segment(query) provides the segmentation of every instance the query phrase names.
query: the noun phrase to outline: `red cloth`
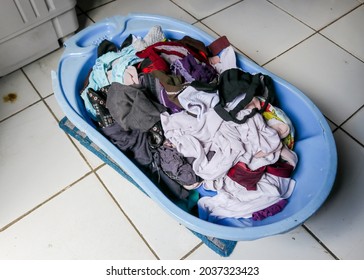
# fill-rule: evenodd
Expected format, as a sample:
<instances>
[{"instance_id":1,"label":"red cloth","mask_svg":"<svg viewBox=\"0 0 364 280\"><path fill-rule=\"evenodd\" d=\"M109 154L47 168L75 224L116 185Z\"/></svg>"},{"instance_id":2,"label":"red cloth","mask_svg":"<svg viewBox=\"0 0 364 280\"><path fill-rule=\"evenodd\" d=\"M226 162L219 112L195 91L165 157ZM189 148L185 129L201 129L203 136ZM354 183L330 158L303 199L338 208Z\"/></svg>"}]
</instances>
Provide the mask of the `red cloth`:
<instances>
[{"instance_id":1,"label":"red cloth","mask_svg":"<svg viewBox=\"0 0 364 280\"><path fill-rule=\"evenodd\" d=\"M160 56L161 54L179 56L177 57L183 58L187 55L178 49L182 48L188 53L193 55L197 59L201 62L208 62L207 58L203 52L194 50L190 47L183 44L177 41L174 42L160 42L153 44L149 46L145 49L136 53L139 58L149 58L155 66L156 70L166 71L165 72L169 71L169 66L167 62ZM174 49L168 49L170 50L163 49L164 46L175 47ZM163 59L164 63L161 61ZM165 67L168 66L168 70L167 67Z\"/></svg>"}]
</instances>

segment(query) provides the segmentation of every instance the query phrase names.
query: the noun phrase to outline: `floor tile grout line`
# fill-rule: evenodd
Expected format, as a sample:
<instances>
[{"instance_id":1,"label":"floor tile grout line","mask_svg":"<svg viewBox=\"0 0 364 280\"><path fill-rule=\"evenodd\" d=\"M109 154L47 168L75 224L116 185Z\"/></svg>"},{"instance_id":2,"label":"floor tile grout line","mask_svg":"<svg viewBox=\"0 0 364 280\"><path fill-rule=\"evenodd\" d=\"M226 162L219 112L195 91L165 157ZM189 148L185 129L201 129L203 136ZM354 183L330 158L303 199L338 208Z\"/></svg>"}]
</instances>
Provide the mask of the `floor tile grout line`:
<instances>
[{"instance_id":1,"label":"floor tile grout line","mask_svg":"<svg viewBox=\"0 0 364 280\"><path fill-rule=\"evenodd\" d=\"M185 12L196 20L197 21L191 24L194 24L196 23L200 20L194 16L189 12L185 9L176 3L172 0L170 0L170 2Z\"/></svg>"},{"instance_id":2,"label":"floor tile grout line","mask_svg":"<svg viewBox=\"0 0 364 280\"><path fill-rule=\"evenodd\" d=\"M264 68L266 65L272 62L283 55L290 51L294 48L303 43L309 39L317 34L320 34L317 32L315 32L310 35L306 37L297 43L285 50L276 56L266 62L262 63L260 66Z\"/></svg>"},{"instance_id":3,"label":"floor tile grout line","mask_svg":"<svg viewBox=\"0 0 364 280\"><path fill-rule=\"evenodd\" d=\"M364 5L364 3L362 3L358 4L358 5L347 12L340 16L336 19L322 27L317 30L317 32L320 32L331 25L335 23L349 14L355 10L359 8L359 7Z\"/></svg>"},{"instance_id":4,"label":"floor tile grout line","mask_svg":"<svg viewBox=\"0 0 364 280\"><path fill-rule=\"evenodd\" d=\"M343 126L355 116L358 112L364 108L364 105L363 105L358 109L343 122L334 129L333 132L334 133L340 130L344 132L346 134L361 146L364 147L364 143L363 143L359 140L353 135L346 130L345 129Z\"/></svg>"},{"instance_id":5,"label":"floor tile grout line","mask_svg":"<svg viewBox=\"0 0 364 280\"><path fill-rule=\"evenodd\" d=\"M21 69L26 78L31 85L40 97L39 103L41 100L56 121L58 124L60 120L58 119L56 115L46 101L46 99L55 94L53 93L52 93L45 97L43 97L37 89L36 87L31 80L27 75L23 69ZM75 148L81 157L85 162L92 171L93 169L93 168L91 164L76 144L72 139L71 136L66 133L65 133L67 137Z\"/></svg>"},{"instance_id":6,"label":"floor tile grout line","mask_svg":"<svg viewBox=\"0 0 364 280\"><path fill-rule=\"evenodd\" d=\"M335 255L319 238L304 224L303 223L302 228L307 231L307 233L311 235L311 237L313 237L327 252L336 260L340 260L340 258Z\"/></svg>"},{"instance_id":7,"label":"floor tile grout line","mask_svg":"<svg viewBox=\"0 0 364 280\"><path fill-rule=\"evenodd\" d=\"M258 64L255 60L245 53L240 49L233 44L230 45L234 48L234 50L237 52L241 54L255 63ZM218 36L216 37L221 37L222 35L217 32L210 27L206 24L204 23L200 20L199 20L196 22L192 24L194 25L198 23L202 24L204 27L208 29L212 32Z\"/></svg>"},{"instance_id":8,"label":"floor tile grout line","mask_svg":"<svg viewBox=\"0 0 364 280\"><path fill-rule=\"evenodd\" d=\"M81 15L87 14L86 13L77 3L76 6L79 10L80 12L81 13L77 14L77 17Z\"/></svg>"},{"instance_id":9,"label":"floor tile grout line","mask_svg":"<svg viewBox=\"0 0 364 280\"><path fill-rule=\"evenodd\" d=\"M43 101L40 99L36 101L17 111L9 116L5 117L4 119L0 120L0 124L19 114L24 111L38 104L39 103L40 103Z\"/></svg>"},{"instance_id":10,"label":"floor tile grout line","mask_svg":"<svg viewBox=\"0 0 364 280\"><path fill-rule=\"evenodd\" d=\"M85 162L92 172L94 168L89 161L88 161L86 157L79 148L76 144L77 139L74 138L67 133L63 131L63 132L69 140L76 150L81 157ZM56 115L52 110L51 108L45 100L44 99L44 103L47 108L52 115L53 117L59 125L59 121L60 121Z\"/></svg>"},{"instance_id":11,"label":"floor tile grout line","mask_svg":"<svg viewBox=\"0 0 364 280\"><path fill-rule=\"evenodd\" d=\"M361 6L364 5L364 3L358 3L358 5L350 10L346 12L337 18L333 20L327 24L320 28L316 29L298 18L278 5L274 3L270 0L265 0L282 11L296 20L300 22L309 28L319 33L319 32L336 22L350 13Z\"/></svg>"},{"instance_id":12,"label":"floor tile grout line","mask_svg":"<svg viewBox=\"0 0 364 280\"><path fill-rule=\"evenodd\" d=\"M339 125L327 116L319 109L320 111L321 112L328 123L328 125L330 121L335 127L332 131L333 132L337 127L338 129Z\"/></svg>"},{"instance_id":13,"label":"floor tile grout line","mask_svg":"<svg viewBox=\"0 0 364 280\"><path fill-rule=\"evenodd\" d=\"M317 32L317 30L309 25L303 21L296 17L292 14L289 12L285 10L281 7L274 3L270 0L266 0L266 1L274 6L280 10L294 19L298 21L307 27L311 29L316 32Z\"/></svg>"},{"instance_id":14,"label":"floor tile grout line","mask_svg":"<svg viewBox=\"0 0 364 280\"><path fill-rule=\"evenodd\" d=\"M4 226L5 227L0 228L0 233L6 230L10 227L17 223L29 215L34 212L41 207L45 205L49 202L63 193L74 186L75 185L91 174L92 174L92 171L89 171L79 178L73 182L54 194L42 202L26 212L14 220Z\"/></svg>"},{"instance_id":15,"label":"floor tile grout line","mask_svg":"<svg viewBox=\"0 0 364 280\"><path fill-rule=\"evenodd\" d=\"M98 166L94 168L93 169L94 172L97 172L98 171L105 166L109 166L104 162Z\"/></svg>"},{"instance_id":16,"label":"floor tile grout line","mask_svg":"<svg viewBox=\"0 0 364 280\"><path fill-rule=\"evenodd\" d=\"M357 114L360 110L364 108L364 104L360 107L353 113L343 122L339 125L338 124L338 128L342 128L343 124L344 125Z\"/></svg>"},{"instance_id":17,"label":"floor tile grout line","mask_svg":"<svg viewBox=\"0 0 364 280\"><path fill-rule=\"evenodd\" d=\"M243 51L239 48L235 46L235 45L231 43L232 48L233 47L235 51L249 59L255 63L258 64L256 61ZM217 32L210 27L205 23L200 20L197 22L193 24L199 23L203 25L204 26L219 37L223 36Z\"/></svg>"},{"instance_id":18,"label":"floor tile grout line","mask_svg":"<svg viewBox=\"0 0 364 280\"><path fill-rule=\"evenodd\" d=\"M24 108L3 119L4 120L0 120L0 124L1 123L6 120L9 119L14 116L35 105L43 101L44 102L43 98L42 96L33 83L23 69L23 67L19 69L26 79L30 84L31 86L37 94L39 98L40 99L30 104ZM39 59L41 59L40 57Z\"/></svg>"},{"instance_id":19,"label":"floor tile grout line","mask_svg":"<svg viewBox=\"0 0 364 280\"><path fill-rule=\"evenodd\" d=\"M278 55L277 56L262 64L260 65L263 67L274 60L286 53L303 42L317 34L321 35L323 37L343 50L355 58L362 62L364 62L364 61L356 56L346 49L335 42L331 39L322 34L321 31L328 27L355 10L364 5L364 3L362 3L357 6L331 22L322 27L318 29L317 30L288 12L289 11L286 11L282 8L278 6L274 3L269 0L265 0L267 1L296 20L300 22L306 26L314 31L314 33L309 36L298 43L289 48Z\"/></svg>"},{"instance_id":20,"label":"floor tile grout line","mask_svg":"<svg viewBox=\"0 0 364 280\"><path fill-rule=\"evenodd\" d=\"M55 96L55 95L52 91L52 93L44 97L45 100L53 96Z\"/></svg>"},{"instance_id":21,"label":"floor tile grout line","mask_svg":"<svg viewBox=\"0 0 364 280\"><path fill-rule=\"evenodd\" d=\"M136 230L138 234L146 244L151 251L156 257L158 259L159 259L158 255L155 252L147 242L128 216L127 216L125 212L122 208L108 189L97 173L97 171L107 164L105 163L101 164L101 165L94 168L92 166L88 161L85 156L73 140L73 139L69 134L65 133L66 135L77 150L81 156L87 164L91 170L89 173L91 174L92 173L96 176L113 200L132 226ZM58 123L59 121L58 119L46 102L44 102L51 113L56 120ZM48 96L48 97L52 95L52 94Z\"/></svg>"},{"instance_id":22,"label":"floor tile grout line","mask_svg":"<svg viewBox=\"0 0 364 280\"><path fill-rule=\"evenodd\" d=\"M77 13L78 23L79 25L77 31L76 29L75 34L79 33L80 32L84 29L88 27L87 26L81 25L80 24L84 22L82 22L78 19L82 16L86 17L88 19L94 23L96 22L89 16L87 12L84 11L78 6L77 5L78 9L81 11L78 15ZM63 41L62 44L63 47L65 45Z\"/></svg>"},{"instance_id":23,"label":"floor tile grout line","mask_svg":"<svg viewBox=\"0 0 364 280\"><path fill-rule=\"evenodd\" d=\"M107 5L113 2L116 2L116 0L111 0L111 1L104 3L101 4L95 7L93 7L87 10L83 10L78 4L77 7L85 14L87 14L89 12L99 8Z\"/></svg>"},{"instance_id":24,"label":"floor tile grout line","mask_svg":"<svg viewBox=\"0 0 364 280\"><path fill-rule=\"evenodd\" d=\"M356 59L363 63L364 63L364 60L360 58L354 54L352 53L344 47L342 46L338 43L337 43L332 39L328 37L320 32L317 33L327 40L341 49L347 53L352 56Z\"/></svg>"},{"instance_id":25,"label":"floor tile grout line","mask_svg":"<svg viewBox=\"0 0 364 280\"><path fill-rule=\"evenodd\" d=\"M79 148L76 144L75 142L76 141L78 140L74 138L68 134L69 133L64 132L73 145L76 149L80 155L81 157L86 163L91 170L94 171L94 169L91 164L87 159L86 157ZM72 140L76 140L74 141Z\"/></svg>"},{"instance_id":26,"label":"floor tile grout line","mask_svg":"<svg viewBox=\"0 0 364 280\"><path fill-rule=\"evenodd\" d=\"M109 195L113 201L117 206L121 212L130 224L134 229L139 236L140 237L151 252L157 259L158 260L160 260L160 258L153 248L152 247L148 242L129 216L127 214L125 211L116 199L112 193L107 187L106 185L97 173L96 171L93 171L94 174L98 179L101 184L105 190Z\"/></svg>"},{"instance_id":27,"label":"floor tile grout line","mask_svg":"<svg viewBox=\"0 0 364 280\"><path fill-rule=\"evenodd\" d=\"M68 189L95 171L92 166L88 161L84 155L71 138L67 133L65 133L71 142L90 169L86 174L74 182L64 188L60 191L50 197L40 204L36 206L2 228L0 228L0 232L2 232L33 212L37 209ZM58 118L48 104L45 99L53 95L55 93L52 93L45 97L42 96L33 83L21 67L21 71L40 98L40 99L8 117L0 121L0 123L14 116L39 103L43 103L56 121L59 122Z\"/></svg>"},{"instance_id":28,"label":"floor tile grout line","mask_svg":"<svg viewBox=\"0 0 364 280\"><path fill-rule=\"evenodd\" d=\"M333 133L336 133L337 131L341 131L343 132L354 141L362 147L364 148L364 143L363 143L357 139L352 135L344 129L342 127L338 127Z\"/></svg>"},{"instance_id":29,"label":"floor tile grout line","mask_svg":"<svg viewBox=\"0 0 364 280\"><path fill-rule=\"evenodd\" d=\"M97 22L93 19L91 17L88 13L83 14L90 20L94 23L95 23ZM86 27L85 26L85 28L86 28ZM80 29L80 31L81 31L81 30Z\"/></svg>"},{"instance_id":30,"label":"floor tile grout line","mask_svg":"<svg viewBox=\"0 0 364 280\"><path fill-rule=\"evenodd\" d=\"M28 81L39 96L41 101L45 102L44 101L44 98L43 97L37 88L32 81L28 76L24 70L25 69L21 68L21 71ZM38 61L37 59L36 61Z\"/></svg>"},{"instance_id":31,"label":"floor tile grout line","mask_svg":"<svg viewBox=\"0 0 364 280\"><path fill-rule=\"evenodd\" d=\"M198 20L201 21L202 21L221 12L230 8L244 1L245 0L240 0L242 1L238 1L223 8L207 16L200 19Z\"/></svg>"},{"instance_id":32,"label":"floor tile grout line","mask_svg":"<svg viewBox=\"0 0 364 280\"><path fill-rule=\"evenodd\" d=\"M205 243L201 242L198 244L193 248L186 254L180 258L180 260L184 260L186 259L200 248L200 247Z\"/></svg>"},{"instance_id":33,"label":"floor tile grout line","mask_svg":"<svg viewBox=\"0 0 364 280\"><path fill-rule=\"evenodd\" d=\"M299 42L289 48L268 61L260 65L263 67L269 63L286 53L295 47L299 45L308 39L317 34L321 35L323 37L339 47L343 50L351 55L355 58L364 63L364 61L359 58L343 47L333 41L329 38L322 34L321 31L330 25L334 23L353 11L363 5L364 3L358 3L360 4L347 12L343 15L324 26L318 29L317 30L288 12L274 3L269 0L265 0L296 20L300 22L313 31L313 33ZM219 36L221 35L209 27L209 26L202 22L205 19L212 16L243 1L240 1L232 4L220 10L215 12L210 15L200 19L198 19L191 14L183 8L171 0L170 1L180 8L198 20L195 24L199 22L208 28L213 32ZM234 48L243 54L254 62L258 64L256 61L247 55L239 48L236 47Z\"/></svg>"},{"instance_id":34,"label":"floor tile grout line","mask_svg":"<svg viewBox=\"0 0 364 280\"><path fill-rule=\"evenodd\" d=\"M197 18L194 16L189 12L185 9L176 3L172 0L169 1L171 2L184 11L193 17L193 18L197 20L197 22L201 22L202 24L202 20L207 19L207 18L212 16L231 7L241 2L243 2L243 0L239 1L238 1L235 3L229 5L207 16L200 18L202 19ZM195 21L194 25L196 23Z\"/></svg>"},{"instance_id":35,"label":"floor tile grout line","mask_svg":"<svg viewBox=\"0 0 364 280\"><path fill-rule=\"evenodd\" d=\"M198 23L202 24L204 27L208 29L215 34L216 34L217 37L221 37L221 35L211 28L206 24L204 23L200 20L199 20L192 25L196 25Z\"/></svg>"},{"instance_id":36,"label":"floor tile grout line","mask_svg":"<svg viewBox=\"0 0 364 280\"><path fill-rule=\"evenodd\" d=\"M21 67L21 71L31 85L38 95L39 95L40 99L24 108L20 110L8 117L3 119L4 120L0 120L0 123L11 118L12 117L35 105L42 102L46 107L56 121L58 122L60 121L57 117L56 115L46 101L47 97L48 98L55 94L53 93L50 94L45 97L43 97L37 89L36 87L31 80L27 75L23 69ZM65 133L68 138L72 144L76 149L82 158L91 170L93 170L93 168L91 164L87 159L80 149L77 146L70 136L66 133Z\"/></svg>"},{"instance_id":37,"label":"floor tile grout line","mask_svg":"<svg viewBox=\"0 0 364 280\"><path fill-rule=\"evenodd\" d=\"M339 44L332 40L322 33L320 32L322 31L328 27L341 19L351 13L357 9L358 9L362 6L364 6L364 3L360 3L359 1L360 4L346 13L341 16L332 22L323 27L316 31L327 40L328 40L343 50L351 55L355 58L364 63L364 61L355 55L353 54L348 50L343 47Z\"/></svg>"},{"instance_id":38,"label":"floor tile grout line","mask_svg":"<svg viewBox=\"0 0 364 280\"><path fill-rule=\"evenodd\" d=\"M68 133L64 132L70 141L78 152L82 158L86 163L90 169L92 171L96 171L105 165L107 164L104 162L99 165L100 166L93 167L91 163L87 160L87 158L84 154L75 143L78 142L78 140L70 135ZM60 121L56 115L46 101L44 100L45 105L48 109L58 124ZM55 94L53 93L44 98L45 100Z\"/></svg>"}]
</instances>

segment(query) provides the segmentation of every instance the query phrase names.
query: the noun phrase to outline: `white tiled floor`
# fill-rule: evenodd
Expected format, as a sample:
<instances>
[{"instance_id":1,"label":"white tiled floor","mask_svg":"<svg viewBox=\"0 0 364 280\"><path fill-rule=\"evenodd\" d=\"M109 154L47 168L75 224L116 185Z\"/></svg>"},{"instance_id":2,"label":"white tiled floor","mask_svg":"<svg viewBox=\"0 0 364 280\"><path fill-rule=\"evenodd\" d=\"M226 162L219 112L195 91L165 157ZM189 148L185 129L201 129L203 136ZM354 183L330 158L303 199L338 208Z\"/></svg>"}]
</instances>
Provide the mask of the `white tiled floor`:
<instances>
[{"instance_id":1,"label":"white tiled floor","mask_svg":"<svg viewBox=\"0 0 364 280\"><path fill-rule=\"evenodd\" d=\"M160 209L155 203L95 156L59 129L58 122L64 115L54 99L49 71L56 68L62 48L0 79L0 259L219 259L220 257L206 246L188 230ZM302 226L286 234L248 242L239 242L230 259L364 259L364 150L364 88L362 83L364 72L364 1L349 0L345 1L320 0L316 1L259 0L229 1L207 0L170 1L166 0L151 1L145 0L123 1L100 0L94 1L78 1L79 20L82 27L109 16L134 12L159 13L181 19L206 30L215 36L226 35L236 48L261 65L295 85L316 103L328 120L337 144L339 159L337 179L331 195L321 209ZM12 103L4 98L10 93L16 93L17 99Z\"/></svg>"}]
</instances>

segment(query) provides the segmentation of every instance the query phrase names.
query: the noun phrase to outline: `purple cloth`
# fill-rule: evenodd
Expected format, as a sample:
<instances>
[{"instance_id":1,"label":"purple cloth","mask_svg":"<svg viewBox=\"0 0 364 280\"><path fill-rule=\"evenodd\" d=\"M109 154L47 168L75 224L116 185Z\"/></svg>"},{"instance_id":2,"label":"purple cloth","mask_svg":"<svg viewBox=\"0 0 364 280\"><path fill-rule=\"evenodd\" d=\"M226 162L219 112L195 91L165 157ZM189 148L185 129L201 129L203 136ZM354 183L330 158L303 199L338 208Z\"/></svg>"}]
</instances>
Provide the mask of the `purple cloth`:
<instances>
[{"instance_id":1,"label":"purple cloth","mask_svg":"<svg viewBox=\"0 0 364 280\"><path fill-rule=\"evenodd\" d=\"M191 164L189 164L182 154L179 153L176 148L166 147L167 146L162 146L157 149L160 155L161 167L164 172L172 179L178 183L182 185L186 185L186 186L194 184L201 181L201 180L194 172Z\"/></svg>"},{"instance_id":2,"label":"purple cloth","mask_svg":"<svg viewBox=\"0 0 364 280\"><path fill-rule=\"evenodd\" d=\"M182 111L183 109L178 106L168 98L168 95L165 89L163 89L161 90L161 94L160 96L162 101L161 103L167 108L172 112L170 113L177 113Z\"/></svg>"},{"instance_id":3,"label":"purple cloth","mask_svg":"<svg viewBox=\"0 0 364 280\"><path fill-rule=\"evenodd\" d=\"M252 215L252 219L256 221L260 221L270 216L272 216L282 211L288 202L286 202L288 201L284 199L264 209L253 213Z\"/></svg>"},{"instance_id":4,"label":"purple cloth","mask_svg":"<svg viewBox=\"0 0 364 280\"><path fill-rule=\"evenodd\" d=\"M171 65L171 69L174 74L183 76L187 82L191 82L194 80L200 81L206 83L213 81L217 76L215 69L211 65L203 63L198 63L194 57L190 54L179 60L174 61Z\"/></svg>"},{"instance_id":5,"label":"purple cloth","mask_svg":"<svg viewBox=\"0 0 364 280\"><path fill-rule=\"evenodd\" d=\"M162 170L161 165L161 158L160 154L158 150L154 150L153 152L152 150L153 156L153 163L151 166L150 170L152 173L154 180L157 180L156 185L157 183L158 188L168 197L175 199L183 200L187 199L189 195L189 191L179 184L179 183L172 179Z\"/></svg>"}]
</instances>

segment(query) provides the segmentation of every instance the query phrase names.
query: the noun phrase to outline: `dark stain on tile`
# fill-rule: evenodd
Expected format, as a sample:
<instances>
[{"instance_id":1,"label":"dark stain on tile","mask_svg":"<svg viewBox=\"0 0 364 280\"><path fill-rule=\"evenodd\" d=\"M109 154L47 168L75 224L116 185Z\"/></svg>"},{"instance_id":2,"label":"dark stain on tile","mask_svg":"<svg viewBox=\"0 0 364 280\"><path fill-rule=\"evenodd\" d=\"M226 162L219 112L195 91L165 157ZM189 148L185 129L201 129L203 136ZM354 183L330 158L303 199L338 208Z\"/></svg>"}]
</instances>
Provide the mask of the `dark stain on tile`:
<instances>
[{"instance_id":1,"label":"dark stain on tile","mask_svg":"<svg viewBox=\"0 0 364 280\"><path fill-rule=\"evenodd\" d=\"M15 93L9 93L5 96L3 96L3 101L6 103L14 103L17 99L17 94Z\"/></svg>"}]
</instances>

